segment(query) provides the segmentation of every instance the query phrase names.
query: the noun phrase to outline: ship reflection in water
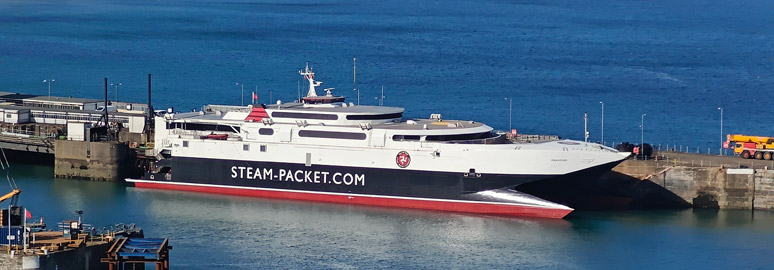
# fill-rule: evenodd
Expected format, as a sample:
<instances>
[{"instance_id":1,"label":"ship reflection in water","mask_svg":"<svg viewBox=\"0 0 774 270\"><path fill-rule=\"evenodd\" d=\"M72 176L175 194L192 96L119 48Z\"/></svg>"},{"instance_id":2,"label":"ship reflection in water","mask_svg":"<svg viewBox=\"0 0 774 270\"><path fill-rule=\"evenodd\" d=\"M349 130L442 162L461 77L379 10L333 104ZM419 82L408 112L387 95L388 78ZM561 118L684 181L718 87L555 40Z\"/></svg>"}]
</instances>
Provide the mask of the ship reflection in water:
<instances>
[{"instance_id":1,"label":"ship reflection in water","mask_svg":"<svg viewBox=\"0 0 774 270\"><path fill-rule=\"evenodd\" d=\"M25 192L20 202L36 216L45 216L47 220L62 220L71 217L71 210L84 210L84 219L97 226L119 222L133 222L144 228L147 234L168 236L175 246L171 256L171 267L187 269L371 269L376 268L399 269L469 269L473 268L494 269L664 269L668 268L727 269L765 268L774 263L771 241L774 237L774 213L763 211L674 210L576 211L564 219L539 219L473 215L444 212L279 200L175 191L127 188L117 183L51 179L44 176L51 168L21 165L15 167L13 178Z\"/></svg>"},{"instance_id":2,"label":"ship reflection in water","mask_svg":"<svg viewBox=\"0 0 774 270\"><path fill-rule=\"evenodd\" d=\"M182 237L180 246L187 250L202 248L218 250L229 259L206 261L208 267L226 267L235 262L241 267L296 268L355 268L368 267L405 268L485 267L500 269L544 268L559 269L597 269L601 267L644 268L662 265L663 261L651 259L652 254L666 258L677 268L694 265L696 258L703 258L709 268L725 265L731 268L735 263L721 260L722 256L732 256L738 260L747 260L750 266L761 265L768 257L753 257L755 253L774 250L766 243L774 234L774 229L761 225L774 223L774 214L766 212L691 210L608 212L577 212L562 220L486 216L415 210L303 202L152 190L129 189L131 194L148 202L149 218L163 220L166 234L177 234ZM187 267L194 267L200 252L185 252L176 262ZM648 256L632 256L636 250L647 250Z\"/></svg>"}]
</instances>

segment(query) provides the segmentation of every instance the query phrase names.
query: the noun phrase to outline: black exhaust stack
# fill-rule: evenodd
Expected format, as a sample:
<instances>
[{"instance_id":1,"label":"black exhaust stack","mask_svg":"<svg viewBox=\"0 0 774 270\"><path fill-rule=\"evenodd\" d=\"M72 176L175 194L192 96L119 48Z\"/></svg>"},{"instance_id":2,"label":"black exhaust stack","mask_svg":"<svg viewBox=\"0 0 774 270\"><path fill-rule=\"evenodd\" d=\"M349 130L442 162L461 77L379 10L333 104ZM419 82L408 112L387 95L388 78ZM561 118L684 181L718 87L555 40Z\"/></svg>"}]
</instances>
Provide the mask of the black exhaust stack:
<instances>
[{"instance_id":1,"label":"black exhaust stack","mask_svg":"<svg viewBox=\"0 0 774 270\"><path fill-rule=\"evenodd\" d=\"M151 104L151 74L148 74L148 106L147 104L148 110L148 119L153 119L154 113L154 111Z\"/></svg>"},{"instance_id":2,"label":"black exhaust stack","mask_svg":"<svg viewBox=\"0 0 774 270\"><path fill-rule=\"evenodd\" d=\"M146 119L146 143L149 142L153 141L151 138L151 131L154 125L154 116L155 116L151 101L151 75L149 72L148 77L148 102L147 107L148 113Z\"/></svg>"},{"instance_id":3,"label":"black exhaust stack","mask_svg":"<svg viewBox=\"0 0 774 270\"><path fill-rule=\"evenodd\" d=\"M109 118L108 117L108 80L105 76L104 81L104 108L103 106L104 114L104 121L105 127L108 127Z\"/></svg>"}]
</instances>

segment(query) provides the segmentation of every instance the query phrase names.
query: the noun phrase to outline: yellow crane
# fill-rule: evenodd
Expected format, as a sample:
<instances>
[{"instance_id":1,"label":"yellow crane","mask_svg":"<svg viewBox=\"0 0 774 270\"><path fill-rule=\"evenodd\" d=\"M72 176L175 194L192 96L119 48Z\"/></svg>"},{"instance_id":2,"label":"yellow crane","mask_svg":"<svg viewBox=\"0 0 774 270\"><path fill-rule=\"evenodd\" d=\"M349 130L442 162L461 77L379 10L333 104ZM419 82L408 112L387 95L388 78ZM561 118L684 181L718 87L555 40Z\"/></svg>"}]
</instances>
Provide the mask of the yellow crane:
<instances>
[{"instance_id":1,"label":"yellow crane","mask_svg":"<svg viewBox=\"0 0 774 270\"><path fill-rule=\"evenodd\" d=\"M774 159L774 137L757 136L753 136L737 134L728 134L726 143L725 141L723 148L732 148L736 154L744 158L749 158L769 160Z\"/></svg>"},{"instance_id":2,"label":"yellow crane","mask_svg":"<svg viewBox=\"0 0 774 270\"><path fill-rule=\"evenodd\" d=\"M0 197L0 203L1 203L6 200L10 198L12 198L16 196L21 193L21 190L17 188L18 189L14 189L10 192Z\"/></svg>"}]
</instances>

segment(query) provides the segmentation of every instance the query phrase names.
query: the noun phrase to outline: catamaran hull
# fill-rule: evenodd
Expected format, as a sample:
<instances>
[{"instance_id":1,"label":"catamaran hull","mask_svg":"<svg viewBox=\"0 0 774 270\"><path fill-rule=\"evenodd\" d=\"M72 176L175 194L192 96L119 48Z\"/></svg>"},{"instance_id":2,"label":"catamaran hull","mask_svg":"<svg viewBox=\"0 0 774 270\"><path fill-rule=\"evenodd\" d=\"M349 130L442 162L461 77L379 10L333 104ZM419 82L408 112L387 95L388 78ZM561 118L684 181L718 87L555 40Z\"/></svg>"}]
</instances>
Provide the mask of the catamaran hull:
<instances>
[{"instance_id":1,"label":"catamaran hull","mask_svg":"<svg viewBox=\"0 0 774 270\"><path fill-rule=\"evenodd\" d=\"M125 179L137 188L151 188L273 198L364 205L421 209L499 215L562 218L574 210L566 206L541 199L522 192L515 191L513 187L521 184L560 176L542 175L502 175L440 172L314 165L209 159L175 157L168 161L172 171L168 173L150 173L141 179ZM572 174L579 177L599 177L600 169L591 168ZM584 171L595 175L583 175Z\"/></svg>"},{"instance_id":2,"label":"catamaran hull","mask_svg":"<svg viewBox=\"0 0 774 270\"><path fill-rule=\"evenodd\" d=\"M145 188L175 190L258 197L295 200L375 206L407 208L444 211L458 212L493 215L522 216L549 218L562 218L570 213L572 209L561 205L549 206L522 204L515 202L509 203L440 199L390 196L359 194L349 194L294 190L285 190L262 188L195 184L179 182L166 182L126 179L136 187ZM533 201L536 198L522 193L522 194L531 197Z\"/></svg>"}]
</instances>

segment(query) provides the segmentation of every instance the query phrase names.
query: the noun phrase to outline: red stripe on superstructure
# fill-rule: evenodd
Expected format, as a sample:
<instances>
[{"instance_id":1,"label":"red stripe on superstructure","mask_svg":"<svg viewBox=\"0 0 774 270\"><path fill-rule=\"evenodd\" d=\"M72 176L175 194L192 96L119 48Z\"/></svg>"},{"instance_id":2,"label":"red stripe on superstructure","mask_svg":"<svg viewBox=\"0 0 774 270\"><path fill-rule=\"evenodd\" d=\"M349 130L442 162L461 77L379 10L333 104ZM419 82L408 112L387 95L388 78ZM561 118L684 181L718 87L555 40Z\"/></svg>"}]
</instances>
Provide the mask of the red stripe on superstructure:
<instances>
[{"instance_id":1,"label":"red stripe on superstructure","mask_svg":"<svg viewBox=\"0 0 774 270\"><path fill-rule=\"evenodd\" d=\"M398 198L373 197L365 196L297 192L274 190L263 190L207 186L187 185L147 182L134 182L135 187L163 189L246 196L324 202L377 206L422 209L444 211L473 213L493 215L522 216L548 218L562 218L570 213L573 209L563 209L489 203L485 202L462 202Z\"/></svg>"},{"instance_id":2,"label":"red stripe on superstructure","mask_svg":"<svg viewBox=\"0 0 774 270\"><path fill-rule=\"evenodd\" d=\"M263 107L253 107L251 112L245 119L245 121L250 122L256 121L260 121L264 118L269 118L269 116L266 111Z\"/></svg>"}]
</instances>

